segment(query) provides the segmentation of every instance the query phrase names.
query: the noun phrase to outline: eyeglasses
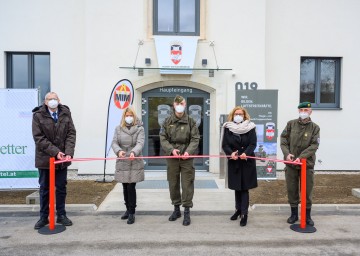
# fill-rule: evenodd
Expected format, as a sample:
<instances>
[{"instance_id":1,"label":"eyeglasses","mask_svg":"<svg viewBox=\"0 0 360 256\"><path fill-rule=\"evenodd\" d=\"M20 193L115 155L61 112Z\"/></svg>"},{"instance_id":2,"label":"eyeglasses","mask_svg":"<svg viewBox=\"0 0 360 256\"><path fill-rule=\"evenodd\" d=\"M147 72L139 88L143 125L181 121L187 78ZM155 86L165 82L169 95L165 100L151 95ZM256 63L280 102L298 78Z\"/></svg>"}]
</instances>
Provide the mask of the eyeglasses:
<instances>
[{"instance_id":1,"label":"eyeglasses","mask_svg":"<svg viewBox=\"0 0 360 256\"><path fill-rule=\"evenodd\" d=\"M58 98L49 98L51 99L46 99L47 101L54 100L58 100Z\"/></svg>"}]
</instances>

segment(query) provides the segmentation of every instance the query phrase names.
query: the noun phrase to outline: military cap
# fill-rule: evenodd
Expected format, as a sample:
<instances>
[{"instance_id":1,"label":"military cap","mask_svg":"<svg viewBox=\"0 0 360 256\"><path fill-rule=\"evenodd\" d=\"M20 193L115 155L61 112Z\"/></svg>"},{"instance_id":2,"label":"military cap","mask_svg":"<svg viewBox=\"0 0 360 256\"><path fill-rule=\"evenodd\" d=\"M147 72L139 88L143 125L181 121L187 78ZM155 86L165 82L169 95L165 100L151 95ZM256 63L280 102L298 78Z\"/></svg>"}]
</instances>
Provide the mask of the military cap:
<instances>
[{"instance_id":1,"label":"military cap","mask_svg":"<svg viewBox=\"0 0 360 256\"><path fill-rule=\"evenodd\" d=\"M298 109L305 108L311 108L311 103L309 102L303 102L298 105Z\"/></svg>"},{"instance_id":2,"label":"military cap","mask_svg":"<svg viewBox=\"0 0 360 256\"><path fill-rule=\"evenodd\" d=\"M182 96L178 95L176 97L175 95L174 102L177 103L181 103L184 99Z\"/></svg>"}]
</instances>

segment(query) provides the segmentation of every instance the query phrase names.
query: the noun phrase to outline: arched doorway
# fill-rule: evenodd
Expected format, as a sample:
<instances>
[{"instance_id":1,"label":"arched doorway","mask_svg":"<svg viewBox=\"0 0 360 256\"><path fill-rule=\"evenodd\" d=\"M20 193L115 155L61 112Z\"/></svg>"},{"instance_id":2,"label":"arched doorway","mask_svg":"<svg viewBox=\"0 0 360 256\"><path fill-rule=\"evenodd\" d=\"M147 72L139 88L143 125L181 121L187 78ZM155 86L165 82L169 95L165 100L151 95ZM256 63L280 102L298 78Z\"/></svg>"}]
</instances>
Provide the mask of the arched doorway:
<instances>
[{"instance_id":1,"label":"arched doorway","mask_svg":"<svg viewBox=\"0 0 360 256\"><path fill-rule=\"evenodd\" d=\"M142 93L142 119L144 124L145 134L144 156L159 156L164 155L160 145L159 134L161 125L165 119L172 111L173 98L177 95L181 95L186 99L187 105L187 112L196 122L201 136L197 155L205 155L209 154L209 121L210 95L209 93L195 88L180 86L167 86L150 90ZM145 170L166 170L166 159L146 159ZM209 163L208 159L200 158L196 158L194 161L195 170L209 171Z\"/></svg>"}]
</instances>

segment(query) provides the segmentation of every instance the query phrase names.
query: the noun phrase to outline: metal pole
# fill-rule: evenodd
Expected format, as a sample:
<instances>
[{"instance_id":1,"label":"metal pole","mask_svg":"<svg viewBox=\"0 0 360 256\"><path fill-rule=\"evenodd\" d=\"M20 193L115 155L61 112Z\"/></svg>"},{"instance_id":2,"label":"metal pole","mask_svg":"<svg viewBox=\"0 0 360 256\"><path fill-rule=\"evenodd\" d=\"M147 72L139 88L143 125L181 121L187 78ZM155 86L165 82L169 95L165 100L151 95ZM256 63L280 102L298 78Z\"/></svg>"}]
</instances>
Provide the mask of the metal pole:
<instances>
[{"instance_id":1,"label":"metal pole","mask_svg":"<svg viewBox=\"0 0 360 256\"><path fill-rule=\"evenodd\" d=\"M306 159L302 158L301 161L302 165L301 166L301 213L300 228L305 229L306 225L306 193L307 195L306 186Z\"/></svg>"},{"instance_id":2,"label":"metal pole","mask_svg":"<svg viewBox=\"0 0 360 256\"><path fill-rule=\"evenodd\" d=\"M50 159L50 169L49 167L50 173L49 192L49 228L50 230L54 230L55 228L55 186L55 162L54 164L55 159L56 158L52 157Z\"/></svg>"}]
</instances>

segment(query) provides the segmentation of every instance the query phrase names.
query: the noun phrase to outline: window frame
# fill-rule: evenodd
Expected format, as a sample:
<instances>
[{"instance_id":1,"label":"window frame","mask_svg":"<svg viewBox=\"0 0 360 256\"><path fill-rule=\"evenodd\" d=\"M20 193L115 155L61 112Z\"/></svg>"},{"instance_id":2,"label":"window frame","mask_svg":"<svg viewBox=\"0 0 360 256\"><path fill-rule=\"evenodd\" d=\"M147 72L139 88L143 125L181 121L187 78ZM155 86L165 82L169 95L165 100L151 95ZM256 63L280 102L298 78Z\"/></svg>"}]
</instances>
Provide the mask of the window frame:
<instances>
[{"instance_id":1,"label":"window frame","mask_svg":"<svg viewBox=\"0 0 360 256\"><path fill-rule=\"evenodd\" d=\"M300 75L301 73L301 64L304 59L315 59L315 102L311 102L313 109L340 109L340 103L341 81L341 67L342 57L323 57L305 56L300 57ZM321 103L321 60L331 60L335 61L335 92L334 90L335 98L335 103ZM301 102L301 88L300 89L299 98L299 102ZM301 74L300 77L301 79ZM301 87L301 83L300 86Z\"/></svg>"},{"instance_id":2,"label":"window frame","mask_svg":"<svg viewBox=\"0 0 360 256\"><path fill-rule=\"evenodd\" d=\"M14 88L13 79L13 56L16 55L27 55L28 73L28 87L26 87L30 89L37 88L35 85L35 56L44 55L49 56L49 90L51 90L51 64L50 60L51 55L50 52L31 52L20 51L16 52L6 52L6 88ZM41 94L41 90L40 88L39 94Z\"/></svg>"},{"instance_id":3,"label":"window frame","mask_svg":"<svg viewBox=\"0 0 360 256\"><path fill-rule=\"evenodd\" d=\"M153 35L159 35L180 36L200 36L200 0L195 0L195 32L179 32L180 20L179 21L180 15L180 0L171 0L174 4L174 11L173 9L174 18L173 23L174 21L174 32L170 32L158 31L158 0L153 0Z\"/></svg>"}]
</instances>

